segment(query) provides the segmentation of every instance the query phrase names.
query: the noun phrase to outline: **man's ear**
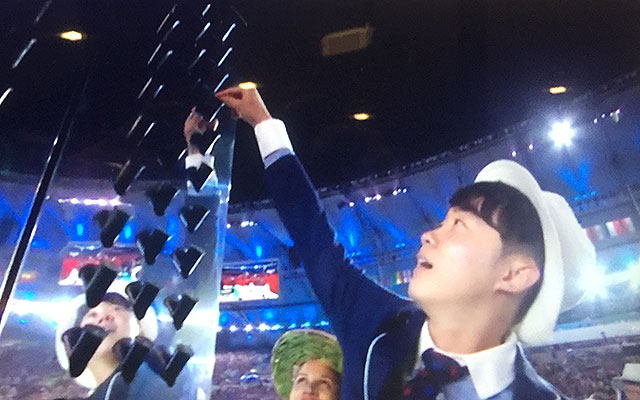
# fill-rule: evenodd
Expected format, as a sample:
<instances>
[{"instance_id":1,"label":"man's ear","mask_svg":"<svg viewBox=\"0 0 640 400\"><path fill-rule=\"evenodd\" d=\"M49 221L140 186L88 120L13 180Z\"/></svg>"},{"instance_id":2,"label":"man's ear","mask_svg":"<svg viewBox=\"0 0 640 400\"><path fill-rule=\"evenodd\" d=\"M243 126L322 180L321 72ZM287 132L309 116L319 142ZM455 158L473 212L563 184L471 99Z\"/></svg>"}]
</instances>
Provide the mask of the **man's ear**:
<instances>
[{"instance_id":1,"label":"man's ear","mask_svg":"<svg viewBox=\"0 0 640 400\"><path fill-rule=\"evenodd\" d=\"M522 293L535 284L541 277L541 273L533 258L527 255L518 253L506 256L503 261L503 273L493 288L497 291L514 294Z\"/></svg>"}]
</instances>

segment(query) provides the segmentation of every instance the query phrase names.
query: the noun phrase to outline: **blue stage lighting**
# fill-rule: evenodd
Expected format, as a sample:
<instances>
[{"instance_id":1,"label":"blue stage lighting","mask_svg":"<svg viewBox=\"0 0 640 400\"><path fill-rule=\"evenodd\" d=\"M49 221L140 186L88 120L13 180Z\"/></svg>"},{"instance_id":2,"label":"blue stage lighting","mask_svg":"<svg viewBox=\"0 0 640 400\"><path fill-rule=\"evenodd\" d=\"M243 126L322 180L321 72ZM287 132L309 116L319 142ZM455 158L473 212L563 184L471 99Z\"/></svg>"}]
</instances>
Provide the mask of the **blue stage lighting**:
<instances>
[{"instance_id":1,"label":"blue stage lighting","mask_svg":"<svg viewBox=\"0 0 640 400\"><path fill-rule=\"evenodd\" d=\"M133 230L132 223L130 220L125 226L123 229L123 237L125 240L129 240L133 238Z\"/></svg>"},{"instance_id":2,"label":"blue stage lighting","mask_svg":"<svg viewBox=\"0 0 640 400\"><path fill-rule=\"evenodd\" d=\"M221 326L225 326L229 323L230 319L229 314L224 312L223 311L220 315L219 320L219 325Z\"/></svg>"},{"instance_id":3,"label":"blue stage lighting","mask_svg":"<svg viewBox=\"0 0 640 400\"><path fill-rule=\"evenodd\" d=\"M78 238L82 238L84 234L85 230L85 228L83 224L82 223L78 223L77 225L76 223L76 233Z\"/></svg>"},{"instance_id":4,"label":"blue stage lighting","mask_svg":"<svg viewBox=\"0 0 640 400\"><path fill-rule=\"evenodd\" d=\"M272 321L275 317L275 310L270 308L267 308L262 311L262 318L266 321Z\"/></svg>"}]
</instances>

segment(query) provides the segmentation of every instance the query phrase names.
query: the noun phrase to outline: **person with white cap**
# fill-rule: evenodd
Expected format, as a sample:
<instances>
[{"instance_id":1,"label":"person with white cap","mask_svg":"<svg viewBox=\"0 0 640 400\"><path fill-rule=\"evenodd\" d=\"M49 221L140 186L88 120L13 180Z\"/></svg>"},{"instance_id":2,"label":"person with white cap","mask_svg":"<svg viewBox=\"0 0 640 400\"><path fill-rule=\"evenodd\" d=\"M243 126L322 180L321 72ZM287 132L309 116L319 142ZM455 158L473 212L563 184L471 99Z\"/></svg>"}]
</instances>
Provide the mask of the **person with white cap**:
<instances>
[{"instance_id":1,"label":"person with white cap","mask_svg":"<svg viewBox=\"0 0 640 400\"><path fill-rule=\"evenodd\" d=\"M613 388L616 390L618 400L640 400L640 363L626 363L621 376L613 378L612 383Z\"/></svg>"},{"instance_id":2,"label":"person with white cap","mask_svg":"<svg viewBox=\"0 0 640 400\"><path fill-rule=\"evenodd\" d=\"M217 93L217 97L240 118L252 125L265 166L265 180L280 216L294 242L316 295L327 315L345 354L341 399L560 399L562 395L536 373L524 355L520 342L535 344L545 340L552 333L559 313L580 301L582 295L576 283L579 270L595 264L595 250L565 200L559 195L543 191L530 173L515 162L503 160L491 163L479 173L474 184L459 190L452 198L445 220L438 226L422 234L416 265L408 289L410 300L391 293L366 277L345 258L344 249L334 242L334 235L307 174L295 155L284 124L270 115L257 90L234 87Z\"/></svg>"},{"instance_id":3,"label":"person with white cap","mask_svg":"<svg viewBox=\"0 0 640 400\"><path fill-rule=\"evenodd\" d=\"M112 284L100 303L91 309L87 307L84 293L69 301L67 318L58 321L55 346L57 359L63 369L69 370L69 359L62 338L63 333L73 327L91 325L100 327L108 332L89 361L84 371L74 380L80 385L89 389L89 400L164 399L182 399L179 387L170 389L159 376L144 363L140 367L133 382L128 383L120 376L118 359L113 346L121 339L133 339L137 336L141 336L152 341L156 339L158 332L158 324L156 314L153 308L149 308L142 319L138 320L134 314L131 301L125 293L126 282L116 280Z\"/></svg>"}]
</instances>

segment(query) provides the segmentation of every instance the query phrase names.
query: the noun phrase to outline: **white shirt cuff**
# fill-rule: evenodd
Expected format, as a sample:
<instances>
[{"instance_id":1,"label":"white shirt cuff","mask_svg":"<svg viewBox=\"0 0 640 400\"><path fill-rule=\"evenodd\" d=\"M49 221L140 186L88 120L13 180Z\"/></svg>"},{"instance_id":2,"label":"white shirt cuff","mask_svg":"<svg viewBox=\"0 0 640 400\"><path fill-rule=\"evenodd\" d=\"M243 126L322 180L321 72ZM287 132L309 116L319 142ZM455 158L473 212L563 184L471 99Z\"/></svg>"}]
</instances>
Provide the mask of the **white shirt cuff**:
<instances>
[{"instance_id":1,"label":"white shirt cuff","mask_svg":"<svg viewBox=\"0 0 640 400\"><path fill-rule=\"evenodd\" d=\"M189 155L185 158L185 169L192 167L198 168L203 163L207 165L211 168L214 168L214 159L212 155L193 154Z\"/></svg>"},{"instance_id":2,"label":"white shirt cuff","mask_svg":"<svg viewBox=\"0 0 640 400\"><path fill-rule=\"evenodd\" d=\"M270 119L260 123L255 126L254 130L260 153L263 161L272 153L280 149L287 149L293 154L294 152L284 124L281 120L275 119Z\"/></svg>"},{"instance_id":3,"label":"white shirt cuff","mask_svg":"<svg viewBox=\"0 0 640 400\"><path fill-rule=\"evenodd\" d=\"M185 170L191 167L198 168L203 164L209 165L213 170L205 183L198 193L191 182L187 179L187 190L189 195L196 196L207 196L213 194L218 183L216 172L214 168L214 157L208 154L204 155L198 153L186 156L185 158Z\"/></svg>"}]
</instances>

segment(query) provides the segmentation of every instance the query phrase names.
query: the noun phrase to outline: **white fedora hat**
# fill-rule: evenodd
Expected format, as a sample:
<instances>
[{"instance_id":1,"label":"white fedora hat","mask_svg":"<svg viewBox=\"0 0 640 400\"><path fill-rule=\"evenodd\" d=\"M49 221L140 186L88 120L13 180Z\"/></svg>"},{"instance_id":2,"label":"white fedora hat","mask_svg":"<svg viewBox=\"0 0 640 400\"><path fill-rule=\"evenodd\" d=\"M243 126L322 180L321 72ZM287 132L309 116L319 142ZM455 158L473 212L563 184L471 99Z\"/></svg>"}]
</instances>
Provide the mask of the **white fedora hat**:
<instances>
[{"instance_id":1,"label":"white fedora hat","mask_svg":"<svg viewBox=\"0 0 640 400\"><path fill-rule=\"evenodd\" d=\"M527 313L514 330L520 341L529 344L540 344L550 337L554 329L559 313L575 306L582 300L584 294L578 283L580 272L595 267L596 260L595 249L577 220L573 211L563 197L555 193L543 191L529 171L517 163L509 160L498 160L487 165L477 176L475 182L501 182L517 189L531 201L539 216L543 233L545 253L545 262L540 291Z\"/></svg>"},{"instance_id":2,"label":"white fedora hat","mask_svg":"<svg viewBox=\"0 0 640 400\"><path fill-rule=\"evenodd\" d=\"M614 377L612 380L613 387L620 391L624 390L624 383L630 383L640 385L640 363L628 363L624 366L622 375L618 377Z\"/></svg>"},{"instance_id":3,"label":"white fedora hat","mask_svg":"<svg viewBox=\"0 0 640 400\"><path fill-rule=\"evenodd\" d=\"M64 344L62 340L62 334L67 330L77 325L78 314L83 306L86 306L86 298L83 293L70 300L68 306L69 308L62 319L57 322L55 341L55 349L58 362L63 369L68 370L69 366L69 361ZM150 306L142 320L138 320L139 330L139 335L153 340L157 337L158 329L158 324L155 311ZM95 389L98 385L93 375L87 368L74 380L79 384L89 389ZM125 288L128 282L120 280L115 280L108 289L106 293L115 293L127 299Z\"/></svg>"}]
</instances>

